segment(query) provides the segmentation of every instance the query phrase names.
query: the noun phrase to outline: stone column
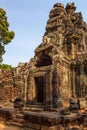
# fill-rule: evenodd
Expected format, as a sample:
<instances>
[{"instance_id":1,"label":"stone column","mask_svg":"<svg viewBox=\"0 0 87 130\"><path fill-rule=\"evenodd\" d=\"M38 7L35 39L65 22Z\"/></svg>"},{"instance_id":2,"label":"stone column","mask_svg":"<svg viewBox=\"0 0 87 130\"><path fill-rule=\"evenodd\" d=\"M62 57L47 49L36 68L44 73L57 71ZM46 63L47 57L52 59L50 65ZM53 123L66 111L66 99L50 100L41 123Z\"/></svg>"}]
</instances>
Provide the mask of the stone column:
<instances>
[{"instance_id":1,"label":"stone column","mask_svg":"<svg viewBox=\"0 0 87 130\"><path fill-rule=\"evenodd\" d=\"M59 81L60 83L59 79L60 81L58 74L58 69L55 67L53 71L53 77L52 81L53 79L52 83L53 87L52 93L53 99L53 108L61 108L62 106L62 99L59 88Z\"/></svg>"},{"instance_id":2,"label":"stone column","mask_svg":"<svg viewBox=\"0 0 87 130\"><path fill-rule=\"evenodd\" d=\"M58 107L58 99L60 96L59 90L58 87L58 73L57 68L54 68L53 74L53 78L52 81L53 79L52 84L52 89L53 103L53 107L56 108Z\"/></svg>"},{"instance_id":3,"label":"stone column","mask_svg":"<svg viewBox=\"0 0 87 130\"><path fill-rule=\"evenodd\" d=\"M47 70L46 77L46 106L47 108L51 108L52 104L52 74L50 70Z\"/></svg>"},{"instance_id":4,"label":"stone column","mask_svg":"<svg viewBox=\"0 0 87 130\"><path fill-rule=\"evenodd\" d=\"M24 78L24 99L26 103L28 99L27 98L27 90L28 92L27 83L27 75L25 75Z\"/></svg>"},{"instance_id":5,"label":"stone column","mask_svg":"<svg viewBox=\"0 0 87 130\"><path fill-rule=\"evenodd\" d=\"M32 102L33 98L33 77L31 73L30 73L28 77L28 81L26 82L28 82L27 91L27 95L28 103L30 104Z\"/></svg>"},{"instance_id":6,"label":"stone column","mask_svg":"<svg viewBox=\"0 0 87 130\"><path fill-rule=\"evenodd\" d=\"M75 88L76 87L75 80L76 76L74 75L76 75L75 72L75 66L73 64L72 73L72 80L71 78L72 82L72 97L76 97L76 93Z\"/></svg>"},{"instance_id":7,"label":"stone column","mask_svg":"<svg viewBox=\"0 0 87 130\"><path fill-rule=\"evenodd\" d=\"M84 64L81 64L81 68L79 69L81 69L80 82L81 92L81 96L84 97L85 97L86 93L86 80L87 80L86 76L84 72Z\"/></svg>"},{"instance_id":8,"label":"stone column","mask_svg":"<svg viewBox=\"0 0 87 130\"><path fill-rule=\"evenodd\" d=\"M71 44L72 46L72 53L71 51L73 59L75 58L75 48L73 43Z\"/></svg>"}]
</instances>

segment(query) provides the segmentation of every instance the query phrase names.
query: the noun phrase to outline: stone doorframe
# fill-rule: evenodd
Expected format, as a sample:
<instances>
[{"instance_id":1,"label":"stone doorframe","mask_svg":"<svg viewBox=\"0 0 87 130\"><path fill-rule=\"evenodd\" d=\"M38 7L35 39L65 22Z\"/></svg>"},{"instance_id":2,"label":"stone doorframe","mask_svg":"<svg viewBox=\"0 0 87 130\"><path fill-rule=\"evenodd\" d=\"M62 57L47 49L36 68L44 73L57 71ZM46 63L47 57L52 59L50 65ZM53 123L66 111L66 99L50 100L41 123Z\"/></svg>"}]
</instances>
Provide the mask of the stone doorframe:
<instances>
[{"instance_id":1,"label":"stone doorframe","mask_svg":"<svg viewBox=\"0 0 87 130\"><path fill-rule=\"evenodd\" d=\"M49 70L47 67L43 69L39 68L41 69L38 69L38 71L33 70L31 74L31 76L30 74L28 81L29 79L28 86L28 101L29 103L34 105L43 104L45 106L49 106L47 105L52 106L52 76L51 67ZM37 92L36 88L37 90L36 86L37 88L36 84L38 83L35 83L35 79L39 80L37 79L40 77L44 78L43 79L44 85L41 87L45 87L43 89L43 100L41 103L40 101L38 102L37 96ZM38 82L37 80L36 82ZM39 85L38 87L40 87Z\"/></svg>"}]
</instances>

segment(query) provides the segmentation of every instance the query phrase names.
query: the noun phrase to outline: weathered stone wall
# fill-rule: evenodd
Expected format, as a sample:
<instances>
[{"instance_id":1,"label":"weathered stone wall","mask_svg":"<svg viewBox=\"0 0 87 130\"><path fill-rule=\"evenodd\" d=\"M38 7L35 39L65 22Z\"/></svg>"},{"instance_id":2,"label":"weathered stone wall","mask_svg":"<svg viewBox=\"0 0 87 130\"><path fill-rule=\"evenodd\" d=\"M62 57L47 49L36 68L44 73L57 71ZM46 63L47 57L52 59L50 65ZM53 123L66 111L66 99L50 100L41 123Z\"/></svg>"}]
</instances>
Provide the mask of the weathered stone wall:
<instances>
[{"instance_id":1,"label":"weathered stone wall","mask_svg":"<svg viewBox=\"0 0 87 130\"><path fill-rule=\"evenodd\" d=\"M0 70L0 101L7 101L13 98L14 91L13 80L12 75L10 70Z\"/></svg>"},{"instance_id":2,"label":"weathered stone wall","mask_svg":"<svg viewBox=\"0 0 87 130\"><path fill-rule=\"evenodd\" d=\"M12 102L18 97L22 97L25 101L26 99L27 89L27 85L28 69L28 63L21 63L17 66L19 67L12 68L11 70L0 70L0 102L4 103L3 104L3 106L4 106L6 102Z\"/></svg>"},{"instance_id":3,"label":"weathered stone wall","mask_svg":"<svg viewBox=\"0 0 87 130\"><path fill-rule=\"evenodd\" d=\"M16 112L15 111L10 109L11 110L7 109L0 108L0 121L2 121L6 122L16 117Z\"/></svg>"}]
</instances>

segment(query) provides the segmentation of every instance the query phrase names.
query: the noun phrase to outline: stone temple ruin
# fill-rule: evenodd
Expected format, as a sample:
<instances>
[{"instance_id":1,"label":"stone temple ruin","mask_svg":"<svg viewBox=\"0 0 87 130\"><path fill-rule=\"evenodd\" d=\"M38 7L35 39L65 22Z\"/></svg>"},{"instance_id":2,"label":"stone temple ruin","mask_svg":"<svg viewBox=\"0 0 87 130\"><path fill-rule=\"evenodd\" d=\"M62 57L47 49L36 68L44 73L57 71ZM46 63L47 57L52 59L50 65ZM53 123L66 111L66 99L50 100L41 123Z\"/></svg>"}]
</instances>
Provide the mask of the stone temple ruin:
<instances>
[{"instance_id":1,"label":"stone temple ruin","mask_svg":"<svg viewBox=\"0 0 87 130\"><path fill-rule=\"evenodd\" d=\"M49 105L51 107L55 108L59 107L71 97L76 98L80 100L80 98L84 98L84 105L86 105L87 103L85 99L87 99L87 40L86 42L87 36L87 26L85 22L83 20L82 15L79 11L79 13L75 13L76 8L74 4L75 3L68 3L65 8L64 8L63 4L57 3L50 12L46 27L46 31L43 37L42 42L35 50L35 55L33 59L32 58L29 64L31 67L29 74L28 85L28 100L33 101L34 105L36 103L41 103L47 106Z\"/></svg>"},{"instance_id":2,"label":"stone temple ruin","mask_svg":"<svg viewBox=\"0 0 87 130\"><path fill-rule=\"evenodd\" d=\"M13 100L17 97L23 97L27 105L40 106L46 108L58 108L62 107L68 103L70 98L73 98L78 101L79 99L80 107L83 108L87 107L87 25L83 20L81 12L77 13L76 11L75 13L76 8L74 4L75 3L68 3L65 8L64 5L60 3L58 3L53 6L53 8L50 12L48 22L47 20L46 30L42 39L42 41L40 45L35 49L35 56L31 59L29 63L19 63L18 67L16 67L10 70L0 70L0 102L4 101L5 102Z\"/></svg>"},{"instance_id":3,"label":"stone temple ruin","mask_svg":"<svg viewBox=\"0 0 87 130\"><path fill-rule=\"evenodd\" d=\"M17 113L15 119L13 116L13 121L10 121L10 124L16 121L18 126L18 121L23 126L27 126L29 130L87 130L87 24L83 20L81 12L75 12L76 8L74 3L68 3L65 8L64 5L60 3L58 3L53 6L53 8L50 12L48 22L47 20L46 30L42 39L41 43L35 50L35 56L27 63L21 63L16 67L9 70L0 70L0 120L4 119L5 122L10 119L12 119L12 115L11 110L7 109L8 107L13 108L13 104L16 98L21 97L25 102L25 107L22 112L22 115ZM84 109L86 111L82 113L78 112ZM35 111L31 113L31 109ZM40 112L36 112L37 109ZM74 109L74 115L72 112ZM28 112L25 110L28 109ZM6 108L6 109L1 108Z\"/></svg>"}]
</instances>

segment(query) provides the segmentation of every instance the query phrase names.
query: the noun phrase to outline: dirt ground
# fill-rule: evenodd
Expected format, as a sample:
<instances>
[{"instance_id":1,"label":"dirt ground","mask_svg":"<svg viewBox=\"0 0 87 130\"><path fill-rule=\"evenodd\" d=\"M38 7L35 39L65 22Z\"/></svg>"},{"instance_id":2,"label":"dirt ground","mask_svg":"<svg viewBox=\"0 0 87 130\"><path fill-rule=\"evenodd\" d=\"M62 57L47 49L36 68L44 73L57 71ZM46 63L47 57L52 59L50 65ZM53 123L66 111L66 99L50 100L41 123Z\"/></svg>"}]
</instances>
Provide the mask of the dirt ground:
<instances>
[{"instance_id":1,"label":"dirt ground","mask_svg":"<svg viewBox=\"0 0 87 130\"><path fill-rule=\"evenodd\" d=\"M0 123L0 130L21 130L21 129L14 126L6 126L2 123Z\"/></svg>"}]
</instances>

